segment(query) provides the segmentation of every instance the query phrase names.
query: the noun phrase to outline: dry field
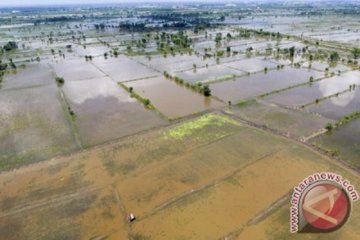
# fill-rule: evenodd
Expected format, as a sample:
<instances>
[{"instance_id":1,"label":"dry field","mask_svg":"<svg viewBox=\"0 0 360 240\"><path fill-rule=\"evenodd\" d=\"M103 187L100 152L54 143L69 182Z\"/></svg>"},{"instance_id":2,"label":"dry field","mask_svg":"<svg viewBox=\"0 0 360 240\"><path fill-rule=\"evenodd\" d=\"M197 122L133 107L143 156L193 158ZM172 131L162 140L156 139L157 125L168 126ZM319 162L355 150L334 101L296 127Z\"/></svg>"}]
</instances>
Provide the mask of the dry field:
<instances>
[{"instance_id":1,"label":"dry field","mask_svg":"<svg viewBox=\"0 0 360 240\"><path fill-rule=\"evenodd\" d=\"M250 127L217 113L213 113L194 119L181 122L173 126L147 132L75 154L38 163L9 172L0 173L0 236L7 240L36 239L167 239L288 239L288 202L286 198L294 186L306 176L316 171L332 170L343 174L356 184L360 182L358 176L304 147L293 142ZM350 240L359 232L355 227L360 218L355 212L346 227L339 230L337 234L346 234ZM126 214L131 212L137 216L137 220L131 224L126 221ZM336 233L327 239L338 239ZM274 228L280 230L274 238ZM317 239L315 235L308 239Z\"/></svg>"}]
</instances>

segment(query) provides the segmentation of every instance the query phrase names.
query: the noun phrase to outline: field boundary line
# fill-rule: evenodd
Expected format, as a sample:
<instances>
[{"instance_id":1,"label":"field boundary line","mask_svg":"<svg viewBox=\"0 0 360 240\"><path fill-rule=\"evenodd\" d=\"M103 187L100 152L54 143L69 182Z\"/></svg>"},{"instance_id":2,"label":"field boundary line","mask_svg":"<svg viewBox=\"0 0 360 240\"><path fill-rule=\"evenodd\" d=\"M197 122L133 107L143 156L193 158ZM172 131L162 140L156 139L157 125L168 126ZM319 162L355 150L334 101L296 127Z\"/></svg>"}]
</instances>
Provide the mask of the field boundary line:
<instances>
[{"instance_id":1,"label":"field boundary line","mask_svg":"<svg viewBox=\"0 0 360 240\"><path fill-rule=\"evenodd\" d=\"M41 200L35 201L31 203L27 203L21 207L16 209L11 210L7 212L5 212L0 215L0 219L6 217L19 214L25 211L29 211L42 207L52 207L60 205L83 196L90 193L100 191L100 190L105 188L106 186L102 187L95 187L84 189L86 190L79 191L50 199Z\"/></svg>"},{"instance_id":2,"label":"field boundary line","mask_svg":"<svg viewBox=\"0 0 360 240\"><path fill-rule=\"evenodd\" d=\"M245 169L250 166L258 162L278 153L282 151L284 149L280 149L280 150L273 151L262 156L254 160L239 167L227 174L217 179L215 179L207 184L196 189L193 189L178 196L170 199L167 201L159 205L143 216L138 218L139 221L150 217L172 206L178 202L188 197L213 187L231 177L237 174Z\"/></svg>"}]
</instances>

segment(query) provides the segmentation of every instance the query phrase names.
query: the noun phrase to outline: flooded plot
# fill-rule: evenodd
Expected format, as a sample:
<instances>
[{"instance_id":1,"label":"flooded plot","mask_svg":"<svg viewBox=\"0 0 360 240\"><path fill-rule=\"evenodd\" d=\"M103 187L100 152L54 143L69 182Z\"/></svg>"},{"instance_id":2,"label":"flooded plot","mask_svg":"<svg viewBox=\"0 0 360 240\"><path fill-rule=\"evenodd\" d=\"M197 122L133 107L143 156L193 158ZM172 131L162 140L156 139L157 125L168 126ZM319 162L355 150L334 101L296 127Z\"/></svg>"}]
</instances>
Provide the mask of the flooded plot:
<instances>
[{"instance_id":1,"label":"flooded plot","mask_svg":"<svg viewBox=\"0 0 360 240\"><path fill-rule=\"evenodd\" d=\"M211 91L212 89L212 94L218 97L227 102L228 101L236 102L242 100L253 97L276 90L284 88L298 84L303 83L308 81L310 76L314 76L315 78L320 74L316 71L313 71L305 69L297 69L288 67L284 69L280 70L269 71L268 73L260 73L248 76L245 76L237 79L211 84L210 85Z\"/></svg>"},{"instance_id":2,"label":"flooded plot","mask_svg":"<svg viewBox=\"0 0 360 240\"><path fill-rule=\"evenodd\" d=\"M122 55L121 57L113 58L107 60L103 60L105 59L94 61L94 64L102 71L108 75L116 82L124 82L132 80L147 78L153 77L162 74L155 71Z\"/></svg>"},{"instance_id":3,"label":"flooded plot","mask_svg":"<svg viewBox=\"0 0 360 240\"><path fill-rule=\"evenodd\" d=\"M203 51L205 48L210 49L208 48L214 49L216 44L215 43L213 40L207 40L205 41L200 41L193 44L195 49L199 51Z\"/></svg>"},{"instance_id":4,"label":"flooded plot","mask_svg":"<svg viewBox=\"0 0 360 240\"><path fill-rule=\"evenodd\" d=\"M338 128L328 134L323 135L313 140L313 143L339 155L342 159L350 163L350 164L358 169L360 168L360 158L359 160L360 152L360 145L359 141L360 131L360 118Z\"/></svg>"},{"instance_id":5,"label":"flooded plot","mask_svg":"<svg viewBox=\"0 0 360 240\"><path fill-rule=\"evenodd\" d=\"M65 82L69 81L73 81L89 79L102 77L106 75L105 74L99 70L89 61L88 62L83 59L79 59L77 60L73 60L63 61L60 63L56 63L52 64L52 65L57 76L62 77L64 78Z\"/></svg>"},{"instance_id":6,"label":"flooded plot","mask_svg":"<svg viewBox=\"0 0 360 240\"><path fill-rule=\"evenodd\" d=\"M269 61L274 63L278 65L290 65L292 64L291 60L290 60L287 58L270 58Z\"/></svg>"},{"instance_id":7,"label":"flooded plot","mask_svg":"<svg viewBox=\"0 0 360 240\"><path fill-rule=\"evenodd\" d=\"M281 49L294 47L298 49L303 49L301 48L306 47L306 45L300 42L285 41L281 41L278 47L282 48Z\"/></svg>"},{"instance_id":8,"label":"flooded plot","mask_svg":"<svg viewBox=\"0 0 360 240\"><path fill-rule=\"evenodd\" d=\"M130 82L125 84L129 87L133 87L134 91L143 97L150 99L152 104L161 112L169 118L173 119L181 117L206 110L213 109L224 105L224 104L214 99L200 95L200 94L189 89L176 83L166 79L163 77L157 77L159 78L154 78Z\"/></svg>"},{"instance_id":9,"label":"flooded plot","mask_svg":"<svg viewBox=\"0 0 360 240\"><path fill-rule=\"evenodd\" d=\"M338 120L342 118L343 116L348 115L355 112L360 111L360 90L358 87L356 90L345 93L340 95L336 97L333 97L317 104L311 105L306 109L311 112L318 113L323 116L331 119Z\"/></svg>"},{"instance_id":10,"label":"flooded plot","mask_svg":"<svg viewBox=\"0 0 360 240\"><path fill-rule=\"evenodd\" d=\"M233 114L240 117L245 120L277 130L287 135L301 139L305 138L315 133L324 128L326 124L330 122L331 120L317 116L301 111L291 110L279 107L275 105L262 102L252 101L240 107L233 107L227 111L228 113Z\"/></svg>"},{"instance_id":11,"label":"flooded plot","mask_svg":"<svg viewBox=\"0 0 360 240\"><path fill-rule=\"evenodd\" d=\"M0 96L0 150L1 154L0 159L0 170L7 169L52 157L57 154L68 152L77 148L70 124L59 93L55 85L43 86L43 87L13 90L2 90Z\"/></svg>"},{"instance_id":12,"label":"flooded plot","mask_svg":"<svg viewBox=\"0 0 360 240\"><path fill-rule=\"evenodd\" d=\"M83 48L83 46L78 46L75 50L75 51L80 57L84 57L86 55L90 55L94 57L99 56L103 56L105 52L109 52L111 49L105 46L101 45L87 45L86 48Z\"/></svg>"},{"instance_id":13,"label":"flooded plot","mask_svg":"<svg viewBox=\"0 0 360 240\"><path fill-rule=\"evenodd\" d=\"M231 50L234 51L242 52L246 52L247 49L251 47L255 50L253 51L259 51L263 50L267 48L272 48L278 45L278 42L274 41L254 41L248 40L246 43L246 41L242 44L234 44L231 42L227 45L231 46Z\"/></svg>"},{"instance_id":14,"label":"flooded plot","mask_svg":"<svg viewBox=\"0 0 360 240\"><path fill-rule=\"evenodd\" d=\"M173 73L185 70L192 69L195 63L197 67L202 67L206 66L207 63L209 65L214 63L211 59L204 60L200 57L193 55L184 54L182 55L178 54L174 56L170 55L169 54L166 58L162 56L155 56L151 58L151 60L148 59L144 57L133 57L133 59L161 72L168 71L166 72Z\"/></svg>"},{"instance_id":15,"label":"flooded plot","mask_svg":"<svg viewBox=\"0 0 360 240\"><path fill-rule=\"evenodd\" d=\"M113 81L107 77L81 81L75 81L66 83L63 88L66 96L72 108L76 115L76 123L79 133L81 142L86 146L94 145L118 138L163 124L164 120L153 111L144 108L144 106L131 97Z\"/></svg>"},{"instance_id":16,"label":"flooded plot","mask_svg":"<svg viewBox=\"0 0 360 240\"><path fill-rule=\"evenodd\" d=\"M35 65L29 65L24 69L20 68L16 70L16 72L5 75L3 84L2 85L2 89L24 88L37 86L44 85L54 84L54 76L51 68L44 64L37 64Z\"/></svg>"},{"instance_id":17,"label":"flooded plot","mask_svg":"<svg viewBox=\"0 0 360 240\"><path fill-rule=\"evenodd\" d=\"M240 76L247 74L246 73L242 71L230 68L224 65L214 65L207 67L194 69L176 73L176 76L180 77L182 79L190 83L205 82L210 82L218 80L220 80L228 78L232 78Z\"/></svg>"},{"instance_id":18,"label":"flooded plot","mask_svg":"<svg viewBox=\"0 0 360 240\"><path fill-rule=\"evenodd\" d=\"M276 94L270 96L265 98L265 100L276 103L281 105L285 105L293 107L298 107L315 101L315 99L324 97L332 95L345 90L349 89L349 85L354 84L360 84L360 72L348 72L341 75L326 79L313 83L309 83L308 85L295 88Z\"/></svg>"},{"instance_id":19,"label":"flooded plot","mask_svg":"<svg viewBox=\"0 0 360 240\"><path fill-rule=\"evenodd\" d=\"M340 64L338 64L334 66L330 66L328 62L324 62L314 61L310 63L308 62L306 62L302 65L305 67L310 67L316 70L322 71L326 71L327 68L330 73L333 72L337 74L339 72L337 71L343 72L351 70L350 68L344 65Z\"/></svg>"},{"instance_id":20,"label":"flooded plot","mask_svg":"<svg viewBox=\"0 0 360 240\"><path fill-rule=\"evenodd\" d=\"M257 58L249 58L251 59L246 59L239 61L228 63L223 64L229 67L240 70L246 72L254 73L255 72L264 71L264 69L265 67L269 69L276 68L277 66L276 64L269 61L264 60Z\"/></svg>"}]
</instances>

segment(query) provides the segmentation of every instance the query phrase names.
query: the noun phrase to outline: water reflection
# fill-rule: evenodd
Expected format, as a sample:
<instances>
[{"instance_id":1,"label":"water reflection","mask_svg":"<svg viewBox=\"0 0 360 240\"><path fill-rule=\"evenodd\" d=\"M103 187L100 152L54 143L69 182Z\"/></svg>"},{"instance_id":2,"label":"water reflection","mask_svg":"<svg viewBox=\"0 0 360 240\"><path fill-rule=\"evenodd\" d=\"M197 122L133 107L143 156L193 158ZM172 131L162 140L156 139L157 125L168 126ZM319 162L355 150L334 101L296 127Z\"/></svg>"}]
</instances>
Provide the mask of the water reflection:
<instances>
[{"instance_id":1,"label":"water reflection","mask_svg":"<svg viewBox=\"0 0 360 240\"><path fill-rule=\"evenodd\" d=\"M118 102L135 102L136 100L130 97L126 93L121 90L119 86L108 78L104 76L104 78L95 79L79 81L69 82L64 85L64 89L66 94L70 98L72 102L78 105L83 104L86 100L100 98L108 98L112 97L118 100Z\"/></svg>"},{"instance_id":2,"label":"water reflection","mask_svg":"<svg viewBox=\"0 0 360 240\"><path fill-rule=\"evenodd\" d=\"M342 74L344 75L334 77L331 81L327 80L321 81L319 83L319 88L323 96L328 96L345 90L349 88L350 85L354 84L359 85L360 83L360 72L356 72L352 71L354 72L349 72ZM350 103L355 96L355 92L351 92L332 99L330 100L336 105L341 106L345 106Z\"/></svg>"},{"instance_id":3,"label":"water reflection","mask_svg":"<svg viewBox=\"0 0 360 240\"><path fill-rule=\"evenodd\" d=\"M355 97L356 96L356 92L354 91L352 91L345 94L343 94L337 97L331 98L331 101L334 105L344 107L348 105Z\"/></svg>"}]
</instances>

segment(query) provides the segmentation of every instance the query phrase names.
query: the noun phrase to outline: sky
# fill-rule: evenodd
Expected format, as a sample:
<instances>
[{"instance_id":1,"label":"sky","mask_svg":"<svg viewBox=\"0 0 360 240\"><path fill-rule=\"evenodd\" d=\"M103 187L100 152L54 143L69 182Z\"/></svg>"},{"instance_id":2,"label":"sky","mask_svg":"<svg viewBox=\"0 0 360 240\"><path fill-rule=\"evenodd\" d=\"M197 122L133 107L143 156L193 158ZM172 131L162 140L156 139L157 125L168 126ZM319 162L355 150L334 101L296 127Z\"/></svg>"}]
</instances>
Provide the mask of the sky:
<instances>
[{"instance_id":1,"label":"sky","mask_svg":"<svg viewBox=\"0 0 360 240\"><path fill-rule=\"evenodd\" d=\"M103 4L110 3L121 3L142 2L163 2L161 1L168 2L177 2L192 1L190 0L0 0L0 6L26 6L43 5L47 5L68 4L100 4L105 3ZM212 1L217 1L215 0L209 0ZM230 0L225 0L228 1L232 1ZM203 0L201 1L205 1L207 0Z\"/></svg>"},{"instance_id":2,"label":"sky","mask_svg":"<svg viewBox=\"0 0 360 240\"><path fill-rule=\"evenodd\" d=\"M184 2L184 1L188 2L193 0L0 0L0 7L3 6L28 6L41 5L74 4L89 4L110 3L121 3L142 2L163 2L161 1L168 2ZM215 2L227 2L248 1L252 1L250 0L194 0L192 1ZM317 1L315 0L301 0L304 1ZM271 1L269 0L261 0L264 1Z\"/></svg>"},{"instance_id":3,"label":"sky","mask_svg":"<svg viewBox=\"0 0 360 240\"><path fill-rule=\"evenodd\" d=\"M26 6L47 5L70 4L84 4L88 3L88 4L111 3L119 3L140 2L188 2L192 1L199 2L227 2L225 3L232 2L242 2L257 1L255 0L0 0L0 7L9 6ZM298 0L296 1L309 2L316 2L320 0ZM360 1L360 0L340 0L343 1L350 1L355 2ZM271 0L261 0L261 2L268 1L273 1ZM292 1L290 0L283 0L286 1Z\"/></svg>"}]
</instances>

